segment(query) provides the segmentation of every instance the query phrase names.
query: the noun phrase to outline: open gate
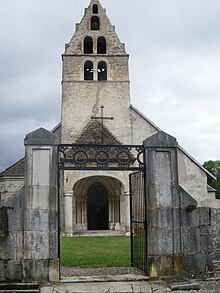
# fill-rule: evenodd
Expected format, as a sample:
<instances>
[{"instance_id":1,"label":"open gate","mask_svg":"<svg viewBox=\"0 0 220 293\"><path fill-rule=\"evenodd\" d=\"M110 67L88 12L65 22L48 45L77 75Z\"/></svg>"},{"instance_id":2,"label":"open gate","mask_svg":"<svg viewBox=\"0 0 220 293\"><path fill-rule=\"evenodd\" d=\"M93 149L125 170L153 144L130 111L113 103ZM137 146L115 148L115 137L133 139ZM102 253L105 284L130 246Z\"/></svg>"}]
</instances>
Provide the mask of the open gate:
<instances>
[{"instance_id":1,"label":"open gate","mask_svg":"<svg viewBox=\"0 0 220 293\"><path fill-rule=\"evenodd\" d=\"M147 270L147 251L146 222L146 208L145 185L145 167L144 150L143 145L110 145L78 144L59 144L58 149L59 156L58 163L58 182L60 182L60 171L71 170L88 170L131 171L135 171L135 173L129 175L130 189L130 201L131 223L131 265L140 269L146 272Z\"/></svg>"},{"instance_id":2,"label":"open gate","mask_svg":"<svg viewBox=\"0 0 220 293\"><path fill-rule=\"evenodd\" d=\"M131 238L131 265L143 271L147 272L147 229L146 206L146 202L145 179L145 174L144 170L140 170L140 171L133 173L129 175L130 191L130 216Z\"/></svg>"}]
</instances>

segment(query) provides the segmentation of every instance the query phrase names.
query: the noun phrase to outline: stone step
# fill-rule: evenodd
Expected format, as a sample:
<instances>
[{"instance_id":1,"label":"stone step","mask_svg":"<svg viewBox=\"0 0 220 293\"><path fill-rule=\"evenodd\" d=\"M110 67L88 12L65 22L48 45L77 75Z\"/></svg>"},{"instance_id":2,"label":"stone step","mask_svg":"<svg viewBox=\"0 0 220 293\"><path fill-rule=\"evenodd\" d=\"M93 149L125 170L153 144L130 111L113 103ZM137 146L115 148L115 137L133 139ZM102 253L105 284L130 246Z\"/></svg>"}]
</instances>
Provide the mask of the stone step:
<instances>
[{"instance_id":1,"label":"stone step","mask_svg":"<svg viewBox=\"0 0 220 293\"><path fill-rule=\"evenodd\" d=\"M0 293L6 292L10 293L14 292L19 293L39 293L39 287L38 283L0 283Z\"/></svg>"},{"instance_id":2,"label":"stone step","mask_svg":"<svg viewBox=\"0 0 220 293\"><path fill-rule=\"evenodd\" d=\"M40 293L40 290L31 290L29 289L25 290L13 289L9 290L10 289L6 290L0 290L0 293Z\"/></svg>"},{"instance_id":3,"label":"stone step","mask_svg":"<svg viewBox=\"0 0 220 293\"><path fill-rule=\"evenodd\" d=\"M146 281L142 280L137 281L122 281L98 282L94 282L65 283L65 282L48 285L41 288L42 293L54 292L65 293L69 292L72 293L130 293L139 293L143 292L152 293L165 293L174 291L175 292L186 292L192 290L194 292L198 290L200 286L193 280L189 280L179 279L177 280L173 279L168 282L163 280Z\"/></svg>"},{"instance_id":4,"label":"stone step","mask_svg":"<svg viewBox=\"0 0 220 293\"><path fill-rule=\"evenodd\" d=\"M60 281L62 283L84 283L103 282L131 282L144 281L148 281L151 279L147 276L130 274L125 274L127 275L122 275L112 276L108 275L102 276L90 276L72 277L62 277Z\"/></svg>"},{"instance_id":5,"label":"stone step","mask_svg":"<svg viewBox=\"0 0 220 293\"><path fill-rule=\"evenodd\" d=\"M152 285L147 282L143 281L137 281L133 282L106 282L76 283L62 283L56 284L53 288L54 292L64 293L68 292L81 293L102 293L106 292L111 293L129 293L152 292L151 290L151 286ZM47 288L42 288L42 292L52 292Z\"/></svg>"},{"instance_id":6,"label":"stone step","mask_svg":"<svg viewBox=\"0 0 220 293\"><path fill-rule=\"evenodd\" d=\"M74 231L73 237L74 236L94 236L92 237L101 236L125 236L125 232L121 230L87 230L83 231Z\"/></svg>"}]
</instances>

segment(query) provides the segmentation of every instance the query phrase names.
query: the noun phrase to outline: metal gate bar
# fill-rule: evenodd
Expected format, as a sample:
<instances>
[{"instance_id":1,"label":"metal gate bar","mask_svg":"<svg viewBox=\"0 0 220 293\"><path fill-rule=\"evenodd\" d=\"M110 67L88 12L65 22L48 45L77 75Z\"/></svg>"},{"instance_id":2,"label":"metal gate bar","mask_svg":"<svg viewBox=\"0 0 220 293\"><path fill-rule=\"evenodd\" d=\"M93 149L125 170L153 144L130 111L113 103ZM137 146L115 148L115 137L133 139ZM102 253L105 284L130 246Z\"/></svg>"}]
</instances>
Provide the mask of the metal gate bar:
<instances>
[{"instance_id":1,"label":"metal gate bar","mask_svg":"<svg viewBox=\"0 0 220 293\"><path fill-rule=\"evenodd\" d=\"M61 144L58 146L59 160L58 166L59 170L111 170L117 170L126 171L130 170L137 171L141 169L144 169L145 163L143 159L144 151L143 145L105 145L83 144Z\"/></svg>"},{"instance_id":2,"label":"metal gate bar","mask_svg":"<svg viewBox=\"0 0 220 293\"><path fill-rule=\"evenodd\" d=\"M126 171L137 171L137 172L129 175L130 192L131 234L131 265L136 267L146 272L147 272L147 257L146 216L145 178L145 166L144 149L143 145L110 145L78 144L60 144L58 147L58 180L59 184L58 189L58 197L60 200L60 190L63 179L60 172L67 170L87 170ZM59 249L60 254L60 243L58 243ZM59 205L57 209L61 209ZM60 204L59 199L57 204ZM59 223L59 230L60 228L60 221Z\"/></svg>"},{"instance_id":3,"label":"metal gate bar","mask_svg":"<svg viewBox=\"0 0 220 293\"><path fill-rule=\"evenodd\" d=\"M143 170L129 175L130 189L130 194L131 228L131 265L140 269L147 272L147 236L146 207L145 178Z\"/></svg>"}]
</instances>

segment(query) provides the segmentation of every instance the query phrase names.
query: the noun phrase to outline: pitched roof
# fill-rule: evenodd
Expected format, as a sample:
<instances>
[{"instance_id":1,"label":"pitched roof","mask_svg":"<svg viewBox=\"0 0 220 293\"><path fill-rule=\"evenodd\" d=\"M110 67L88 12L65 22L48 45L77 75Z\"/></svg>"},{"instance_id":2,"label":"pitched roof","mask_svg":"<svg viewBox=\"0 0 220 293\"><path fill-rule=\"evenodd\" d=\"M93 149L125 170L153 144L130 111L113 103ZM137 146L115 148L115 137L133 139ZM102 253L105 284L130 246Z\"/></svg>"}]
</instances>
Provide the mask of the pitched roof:
<instances>
[{"instance_id":1,"label":"pitched roof","mask_svg":"<svg viewBox=\"0 0 220 293\"><path fill-rule=\"evenodd\" d=\"M207 185L207 192L216 192L216 189L215 189L209 185Z\"/></svg>"},{"instance_id":2,"label":"pitched roof","mask_svg":"<svg viewBox=\"0 0 220 293\"><path fill-rule=\"evenodd\" d=\"M216 177L212 174L206 169L194 158L182 147L179 144L178 147L191 161L192 161L200 168L205 172L207 176L211 177L211 178L216 180ZM142 113L132 105L130 105L130 108L140 115L143 118L154 127L159 131L161 131L162 130L158 127L149 119Z\"/></svg>"},{"instance_id":3,"label":"pitched roof","mask_svg":"<svg viewBox=\"0 0 220 293\"><path fill-rule=\"evenodd\" d=\"M146 121L153 127L157 130L160 131L162 130L148 118L139 110L134 106L131 104L130 105L130 109L131 109L144 119Z\"/></svg>"},{"instance_id":4,"label":"pitched roof","mask_svg":"<svg viewBox=\"0 0 220 293\"><path fill-rule=\"evenodd\" d=\"M0 174L0 175L4 176L8 175L12 176L10 175L17 176L24 176L24 158L22 158L11 166L6 169L1 173Z\"/></svg>"},{"instance_id":5,"label":"pitched roof","mask_svg":"<svg viewBox=\"0 0 220 293\"><path fill-rule=\"evenodd\" d=\"M183 148L179 145L178 148L192 161L200 168L206 173L206 175L215 180L217 180L215 176L212 174L206 169L194 158Z\"/></svg>"},{"instance_id":6,"label":"pitched roof","mask_svg":"<svg viewBox=\"0 0 220 293\"><path fill-rule=\"evenodd\" d=\"M96 120L92 120L84 129L81 134L75 142L75 143L80 144L100 144L101 142L101 123ZM21 159L14 164L3 171L0 175L25 176L24 175L24 158ZM104 126L103 125L104 133L104 144L110 144L114 145L117 144L121 144L108 129ZM178 148L190 159L199 167L210 177L216 180L216 177L213 175L207 170L198 162L187 152L179 145ZM143 118L149 123L153 126L160 132L160 128L159 128L151 121L144 115L132 105L130 105L130 108L140 115ZM61 123L59 123L51 132L53 133L57 131L61 127Z\"/></svg>"},{"instance_id":7,"label":"pitched roof","mask_svg":"<svg viewBox=\"0 0 220 293\"><path fill-rule=\"evenodd\" d=\"M79 144L102 144L101 137L102 126L100 122L96 120L91 120L86 126L80 135L76 140L74 143ZM104 126L103 127L103 136L104 144L111 145L121 144L109 130Z\"/></svg>"},{"instance_id":8,"label":"pitched roof","mask_svg":"<svg viewBox=\"0 0 220 293\"><path fill-rule=\"evenodd\" d=\"M1 176L7 176L5 175L14 176L24 176L24 158L21 159L0 173ZM53 133L57 134L59 136L60 129L61 127L61 123L59 123L50 131Z\"/></svg>"}]
</instances>

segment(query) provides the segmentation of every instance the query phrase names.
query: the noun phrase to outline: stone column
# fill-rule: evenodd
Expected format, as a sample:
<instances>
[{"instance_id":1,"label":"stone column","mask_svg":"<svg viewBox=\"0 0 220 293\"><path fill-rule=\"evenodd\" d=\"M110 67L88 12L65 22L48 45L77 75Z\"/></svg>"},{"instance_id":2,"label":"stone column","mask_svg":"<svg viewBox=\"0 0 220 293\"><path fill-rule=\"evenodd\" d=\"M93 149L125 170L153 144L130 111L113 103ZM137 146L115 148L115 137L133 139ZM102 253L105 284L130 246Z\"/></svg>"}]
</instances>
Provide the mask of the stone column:
<instances>
[{"instance_id":1,"label":"stone column","mask_svg":"<svg viewBox=\"0 0 220 293\"><path fill-rule=\"evenodd\" d=\"M23 277L23 282L29 282L36 281L40 282L59 281L58 234L58 215L57 176L58 172L57 157L57 152L58 138L50 132L42 128L31 133L27 134L24 142L25 146L25 185L24 208L24 252L22 265Z\"/></svg>"},{"instance_id":2,"label":"stone column","mask_svg":"<svg viewBox=\"0 0 220 293\"><path fill-rule=\"evenodd\" d=\"M146 183L147 205L147 222L148 244L148 268L150 277L159 277L162 275L168 275L181 270L180 260L179 262L181 240L180 237L181 233L180 228L180 205L178 185L177 156L177 147L178 145L175 138L161 131L145 140L144 142L146 163Z\"/></svg>"},{"instance_id":3,"label":"stone column","mask_svg":"<svg viewBox=\"0 0 220 293\"><path fill-rule=\"evenodd\" d=\"M67 191L69 192L64 192L64 231L65 235L70 236L72 236L73 232L72 230L73 222L73 191Z\"/></svg>"},{"instance_id":4,"label":"stone column","mask_svg":"<svg viewBox=\"0 0 220 293\"><path fill-rule=\"evenodd\" d=\"M130 233L130 195L129 191L124 191L125 203L125 227L127 235L131 234Z\"/></svg>"}]
</instances>

